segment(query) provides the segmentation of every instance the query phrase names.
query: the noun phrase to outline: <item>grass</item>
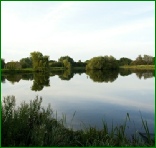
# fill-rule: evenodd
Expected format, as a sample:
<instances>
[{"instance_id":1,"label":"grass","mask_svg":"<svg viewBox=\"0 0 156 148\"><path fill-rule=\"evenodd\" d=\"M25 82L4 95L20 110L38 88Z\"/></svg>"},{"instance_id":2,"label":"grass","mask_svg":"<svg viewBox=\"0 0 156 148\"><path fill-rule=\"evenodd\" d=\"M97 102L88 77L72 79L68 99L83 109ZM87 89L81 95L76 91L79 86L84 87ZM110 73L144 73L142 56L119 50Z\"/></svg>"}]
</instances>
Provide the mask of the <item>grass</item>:
<instances>
[{"instance_id":1,"label":"grass","mask_svg":"<svg viewBox=\"0 0 156 148\"><path fill-rule=\"evenodd\" d=\"M24 68L20 69L16 69L14 70L6 69L1 69L1 72L4 73L16 73L29 72L36 72L32 69L34 68ZM49 71L58 71L67 70L63 67L51 67L50 66ZM73 67L73 70L85 70L85 67Z\"/></svg>"},{"instance_id":2,"label":"grass","mask_svg":"<svg viewBox=\"0 0 156 148\"><path fill-rule=\"evenodd\" d=\"M120 68L134 69L139 69L140 70L144 69L147 70L145 69L150 70L154 70L155 69L155 65L126 65L124 66L120 66Z\"/></svg>"},{"instance_id":3,"label":"grass","mask_svg":"<svg viewBox=\"0 0 156 148\"><path fill-rule=\"evenodd\" d=\"M4 73L28 73L26 72L30 73L28 72L33 72L35 71L31 68L26 68L22 69L17 69L13 70L7 69L1 69L1 72Z\"/></svg>"},{"instance_id":4,"label":"grass","mask_svg":"<svg viewBox=\"0 0 156 148\"><path fill-rule=\"evenodd\" d=\"M107 123L103 121L103 130L98 130L94 127L90 127L83 130L73 131L75 130L67 128L63 125L66 119L65 114L61 120L58 120L56 115L53 111L49 105L46 109L41 106L42 98L37 97L29 103L23 102L18 108L15 104L15 96L8 96L3 99L1 104L2 118L1 122L2 128L2 146L61 146L118 146L154 146L155 142L151 139L150 134L148 128L147 122L144 121L142 117L142 123L146 133L147 140L145 141L140 137L138 133L134 133L133 137L132 139L128 139L125 134L127 123L130 119L129 114L127 114L124 124L114 127L112 123L112 127L111 131L108 130Z\"/></svg>"}]
</instances>

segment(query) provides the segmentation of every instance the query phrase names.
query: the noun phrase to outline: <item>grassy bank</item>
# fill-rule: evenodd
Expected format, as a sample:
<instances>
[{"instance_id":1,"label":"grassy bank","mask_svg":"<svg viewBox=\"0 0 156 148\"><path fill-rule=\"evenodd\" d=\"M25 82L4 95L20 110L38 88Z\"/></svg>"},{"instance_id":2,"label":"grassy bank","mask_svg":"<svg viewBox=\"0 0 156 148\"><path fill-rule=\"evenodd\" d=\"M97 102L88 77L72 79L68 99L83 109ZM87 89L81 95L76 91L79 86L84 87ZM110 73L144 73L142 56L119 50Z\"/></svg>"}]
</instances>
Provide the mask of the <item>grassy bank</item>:
<instances>
[{"instance_id":1,"label":"grassy bank","mask_svg":"<svg viewBox=\"0 0 156 148\"><path fill-rule=\"evenodd\" d=\"M35 71L31 68L26 68L24 69L17 69L13 70L7 69L1 69L1 72L4 73L26 73L33 72Z\"/></svg>"},{"instance_id":2,"label":"grassy bank","mask_svg":"<svg viewBox=\"0 0 156 148\"><path fill-rule=\"evenodd\" d=\"M126 65L124 66L120 66L120 68L133 69L137 69L140 70L138 69L143 70L154 70L155 69L155 65Z\"/></svg>"},{"instance_id":3,"label":"grassy bank","mask_svg":"<svg viewBox=\"0 0 156 148\"><path fill-rule=\"evenodd\" d=\"M68 70L66 68L62 67L52 67L48 69L51 71L64 70ZM85 70L87 68L83 67L72 67L72 70Z\"/></svg>"},{"instance_id":4,"label":"grassy bank","mask_svg":"<svg viewBox=\"0 0 156 148\"><path fill-rule=\"evenodd\" d=\"M19 73L32 72L36 72L32 69L34 68L25 68L21 69L17 69L13 70L7 69L1 69L1 72L4 73ZM63 67L51 67L50 66L49 71L60 71L67 70ZM85 70L85 67L73 67L72 70Z\"/></svg>"},{"instance_id":5,"label":"grassy bank","mask_svg":"<svg viewBox=\"0 0 156 148\"><path fill-rule=\"evenodd\" d=\"M18 107L15 106L15 96L4 97L2 104L2 121L1 119L2 125L2 146L154 146L154 140L150 136L148 129L147 122L142 119L143 126L145 130L146 134L146 141L142 140L139 136L138 133L134 133L132 139L127 139L125 132L127 123L130 119L128 114L123 124L115 127L114 128L112 124L112 128L111 131L108 131L108 127L106 123L103 123L103 130L98 130L93 127L87 128L84 130L74 131L71 129L65 128L63 119L57 120L55 113L52 110L50 106L46 109L41 106L42 98L38 97L29 103L24 102Z\"/></svg>"}]
</instances>

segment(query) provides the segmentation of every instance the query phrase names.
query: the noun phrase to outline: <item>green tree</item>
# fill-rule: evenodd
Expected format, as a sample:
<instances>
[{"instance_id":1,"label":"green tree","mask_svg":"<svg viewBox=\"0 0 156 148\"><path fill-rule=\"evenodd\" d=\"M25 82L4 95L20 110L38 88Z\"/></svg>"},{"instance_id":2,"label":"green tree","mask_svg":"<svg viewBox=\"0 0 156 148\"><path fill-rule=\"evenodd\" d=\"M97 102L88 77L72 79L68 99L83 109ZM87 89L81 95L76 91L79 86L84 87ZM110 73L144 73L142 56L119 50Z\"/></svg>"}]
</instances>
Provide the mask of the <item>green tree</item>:
<instances>
[{"instance_id":1,"label":"green tree","mask_svg":"<svg viewBox=\"0 0 156 148\"><path fill-rule=\"evenodd\" d=\"M3 69L5 65L5 60L1 58L1 69Z\"/></svg>"},{"instance_id":2,"label":"green tree","mask_svg":"<svg viewBox=\"0 0 156 148\"><path fill-rule=\"evenodd\" d=\"M64 67L67 69L71 69L72 68L72 64L66 59L64 60L63 61Z\"/></svg>"},{"instance_id":3,"label":"green tree","mask_svg":"<svg viewBox=\"0 0 156 148\"><path fill-rule=\"evenodd\" d=\"M150 64L148 65L153 64L153 57L148 55L144 55L143 60L144 62L145 60L146 64Z\"/></svg>"},{"instance_id":4,"label":"green tree","mask_svg":"<svg viewBox=\"0 0 156 148\"><path fill-rule=\"evenodd\" d=\"M155 57L153 57L153 59L152 64L155 65Z\"/></svg>"},{"instance_id":5,"label":"green tree","mask_svg":"<svg viewBox=\"0 0 156 148\"><path fill-rule=\"evenodd\" d=\"M72 58L68 56L64 56L62 57L61 57L57 60L60 62L64 62L62 61L66 60L72 64L74 63L74 62L73 58Z\"/></svg>"},{"instance_id":6,"label":"green tree","mask_svg":"<svg viewBox=\"0 0 156 148\"><path fill-rule=\"evenodd\" d=\"M33 69L36 71L43 71L48 70L49 66L49 56L43 56L42 53L38 52L34 52L30 53L32 59Z\"/></svg>"},{"instance_id":7,"label":"green tree","mask_svg":"<svg viewBox=\"0 0 156 148\"><path fill-rule=\"evenodd\" d=\"M131 64L132 65L154 65L154 58L153 57L148 55L144 55L143 58L140 54L136 59L137 60L132 61Z\"/></svg>"},{"instance_id":8,"label":"green tree","mask_svg":"<svg viewBox=\"0 0 156 148\"><path fill-rule=\"evenodd\" d=\"M100 56L98 57L94 57L87 62L86 69L98 70L109 69L117 69L119 68L117 60L112 56L103 56L105 57Z\"/></svg>"},{"instance_id":9,"label":"green tree","mask_svg":"<svg viewBox=\"0 0 156 148\"><path fill-rule=\"evenodd\" d=\"M24 68L31 68L32 66L32 58L30 57L25 57L27 58L22 58L20 61L20 63L23 69Z\"/></svg>"},{"instance_id":10,"label":"green tree","mask_svg":"<svg viewBox=\"0 0 156 148\"><path fill-rule=\"evenodd\" d=\"M118 61L120 66L127 65L131 65L129 64L133 61L131 59L124 57L123 57L118 60L120 61Z\"/></svg>"},{"instance_id":11,"label":"green tree","mask_svg":"<svg viewBox=\"0 0 156 148\"><path fill-rule=\"evenodd\" d=\"M12 62L7 62L5 65L5 69L13 70L17 69L21 69L21 64L20 63L16 61L17 62L14 61L10 61Z\"/></svg>"},{"instance_id":12,"label":"green tree","mask_svg":"<svg viewBox=\"0 0 156 148\"><path fill-rule=\"evenodd\" d=\"M39 66L39 64L41 57L43 57L42 53L38 52L34 52L30 53L32 60L33 68L34 70L38 70Z\"/></svg>"},{"instance_id":13,"label":"green tree","mask_svg":"<svg viewBox=\"0 0 156 148\"><path fill-rule=\"evenodd\" d=\"M54 61L52 62L53 61L49 62L49 66L52 67L64 67L63 63L61 62Z\"/></svg>"}]
</instances>

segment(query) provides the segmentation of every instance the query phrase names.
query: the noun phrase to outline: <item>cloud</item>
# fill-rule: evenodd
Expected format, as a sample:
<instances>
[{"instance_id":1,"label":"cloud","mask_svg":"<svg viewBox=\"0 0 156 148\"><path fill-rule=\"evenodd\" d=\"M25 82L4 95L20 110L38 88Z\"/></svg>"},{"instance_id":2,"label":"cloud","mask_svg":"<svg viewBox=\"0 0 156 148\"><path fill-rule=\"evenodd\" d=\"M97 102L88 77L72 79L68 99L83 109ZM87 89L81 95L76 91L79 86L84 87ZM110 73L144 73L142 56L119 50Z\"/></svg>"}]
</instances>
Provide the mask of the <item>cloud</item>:
<instances>
[{"instance_id":1,"label":"cloud","mask_svg":"<svg viewBox=\"0 0 156 148\"><path fill-rule=\"evenodd\" d=\"M37 50L46 54L52 55L52 58L58 58L64 54L74 56L73 58L80 59L86 59L95 56L93 55L113 54L118 56L122 50L126 49L128 52L132 51L131 54L127 53L128 56L137 56L132 52L137 48L141 49L145 51L145 47L150 48L151 53L154 49L154 32L153 32L155 25L154 19L152 16L148 17L141 17L137 19L127 21L124 21L125 14L121 14L121 9L119 14L122 16L118 17L120 18L124 17L120 23L113 22L115 23L108 26L107 24L105 27L105 18L109 17L108 12L103 14L99 13L101 10L96 13L97 8L92 3L92 7L91 7L85 3L71 2L60 2L53 4L55 3L49 3L48 11L43 11L42 15L36 14L35 19L30 19L31 15L26 19L16 11L11 7L7 7L2 5L2 50L4 54L9 52L4 50L22 51L25 52L24 50L31 51ZM150 11L153 7L149 6L144 8L145 7L138 8L138 13ZM83 14L89 16L89 14L93 14L94 16L87 17L81 17ZM101 22L96 22L95 16L99 17L98 18L99 21L101 17ZM33 12L33 10L31 9L28 11ZM96 10L92 11L93 7ZM133 11L130 11L132 16ZM84 22L85 18L88 19ZM136 8L134 12L137 12ZM94 22L91 25L90 22ZM99 30L97 26L100 26ZM101 9L103 7L98 7Z\"/></svg>"}]
</instances>

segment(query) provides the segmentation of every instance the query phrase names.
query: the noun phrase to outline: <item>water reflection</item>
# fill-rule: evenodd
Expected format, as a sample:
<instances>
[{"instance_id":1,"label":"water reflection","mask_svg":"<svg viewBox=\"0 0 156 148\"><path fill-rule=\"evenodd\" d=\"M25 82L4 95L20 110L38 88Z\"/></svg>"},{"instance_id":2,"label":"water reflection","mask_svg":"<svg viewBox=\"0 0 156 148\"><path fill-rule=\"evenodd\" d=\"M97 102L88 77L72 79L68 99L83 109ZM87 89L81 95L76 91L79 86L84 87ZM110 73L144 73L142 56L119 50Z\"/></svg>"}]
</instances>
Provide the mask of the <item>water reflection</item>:
<instances>
[{"instance_id":1,"label":"water reflection","mask_svg":"<svg viewBox=\"0 0 156 148\"><path fill-rule=\"evenodd\" d=\"M155 71L153 70L132 70L132 72L136 73L136 75L139 79L144 78L145 79L155 77Z\"/></svg>"},{"instance_id":2,"label":"water reflection","mask_svg":"<svg viewBox=\"0 0 156 148\"><path fill-rule=\"evenodd\" d=\"M71 80L69 79L73 78L74 74L72 70L70 69L66 70L61 74L63 75L59 75L59 78L62 80Z\"/></svg>"},{"instance_id":3,"label":"water reflection","mask_svg":"<svg viewBox=\"0 0 156 148\"><path fill-rule=\"evenodd\" d=\"M5 83L5 76L1 75L1 82L4 83Z\"/></svg>"},{"instance_id":4,"label":"water reflection","mask_svg":"<svg viewBox=\"0 0 156 148\"><path fill-rule=\"evenodd\" d=\"M118 72L120 71L116 70L95 70L97 71L92 70L88 70L87 69L86 74L89 75L90 79L91 79L95 82L106 82L106 83L115 81L116 80L118 76Z\"/></svg>"},{"instance_id":5,"label":"water reflection","mask_svg":"<svg viewBox=\"0 0 156 148\"><path fill-rule=\"evenodd\" d=\"M125 69L121 68L119 72L120 75L123 76L127 76L133 73L132 72L130 69Z\"/></svg>"},{"instance_id":6,"label":"water reflection","mask_svg":"<svg viewBox=\"0 0 156 148\"><path fill-rule=\"evenodd\" d=\"M23 80L34 80L32 85L31 90L36 91L40 91L46 86L50 86L50 82L49 77L52 77L56 75L62 80L67 80L67 81L71 80L74 76L76 74L82 75L80 74L85 73L89 76L89 78L95 82L106 82L106 83L110 82L114 82L118 77L118 75L125 76L131 75L134 72L139 79L144 78L144 79L151 78L155 76L155 71L153 70L142 70L128 69L110 70L90 70L84 71L86 70L77 69L79 70L62 70L54 71L47 73L38 73L12 74L2 74L1 77L1 82L5 84L5 80L7 80L13 84L16 82L18 82L22 79Z\"/></svg>"},{"instance_id":7,"label":"water reflection","mask_svg":"<svg viewBox=\"0 0 156 148\"><path fill-rule=\"evenodd\" d=\"M31 88L31 90L36 91L41 91L45 86L47 86L45 87L50 86L49 73L34 73L33 76L34 79L33 84Z\"/></svg>"},{"instance_id":8,"label":"water reflection","mask_svg":"<svg viewBox=\"0 0 156 148\"><path fill-rule=\"evenodd\" d=\"M131 118L131 123L135 122L135 128L140 131L143 130L140 117L139 110L140 110L142 114L144 119L147 119L150 131L153 132L154 130L154 78L150 79L154 76L154 71L141 71L121 69L118 71L88 71L84 74L85 71L53 71L49 73L42 73L20 74L14 75L4 74L1 76L2 88L2 96L15 95L17 99L17 104L20 104L22 100L27 101L33 99L37 95L43 97L43 106L47 106L50 102L54 111L57 111L58 119L62 117L62 113L66 115L67 119L67 125L71 125L71 121L73 117L73 114L76 110L76 115L74 118L74 123L73 128L75 129L82 128L78 126L83 122L86 126L87 125L97 126L99 129L103 127L102 120L103 119L111 126L113 120L114 124L120 124L125 119L126 113L129 113ZM27 80L25 81L20 81L20 83L15 83L20 80ZM145 80L139 78L150 78ZM130 132L134 129L129 128ZM87 73L88 79L85 78ZM113 82L111 83L104 83L106 82ZM53 83L50 85L50 81ZM102 83L96 83L98 82L104 82ZM12 85L14 81L14 85Z\"/></svg>"},{"instance_id":9,"label":"water reflection","mask_svg":"<svg viewBox=\"0 0 156 148\"><path fill-rule=\"evenodd\" d=\"M68 70L60 70L52 71L48 74L51 76L59 75L57 76L62 80L68 80L68 81L73 78L75 74L77 74L82 75L80 74L85 73L85 70L81 69L73 69L75 70L71 69L66 69Z\"/></svg>"},{"instance_id":10,"label":"water reflection","mask_svg":"<svg viewBox=\"0 0 156 148\"><path fill-rule=\"evenodd\" d=\"M4 83L5 83L5 80L7 80L13 84L16 82L19 82L21 80L33 80L33 74L32 73L28 73L26 74L2 74L1 77L1 82Z\"/></svg>"}]
</instances>

